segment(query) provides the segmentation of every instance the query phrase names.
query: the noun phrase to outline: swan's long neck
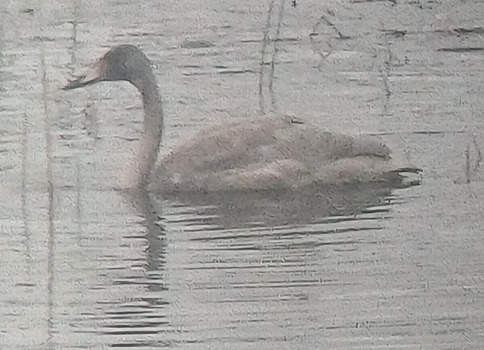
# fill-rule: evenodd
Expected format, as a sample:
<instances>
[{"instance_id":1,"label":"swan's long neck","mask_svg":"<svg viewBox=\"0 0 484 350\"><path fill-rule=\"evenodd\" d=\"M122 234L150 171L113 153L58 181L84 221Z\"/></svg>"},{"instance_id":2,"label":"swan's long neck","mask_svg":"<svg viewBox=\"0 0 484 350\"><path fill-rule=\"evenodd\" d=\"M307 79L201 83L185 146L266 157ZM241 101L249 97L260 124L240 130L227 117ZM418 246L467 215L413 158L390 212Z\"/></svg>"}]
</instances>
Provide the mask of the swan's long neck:
<instances>
[{"instance_id":1,"label":"swan's long neck","mask_svg":"<svg viewBox=\"0 0 484 350\"><path fill-rule=\"evenodd\" d=\"M142 94L145 116L144 115L143 132L138 147L138 149L133 160L134 164L131 165L130 174L131 187L138 187L146 185L149 180L151 171L156 162L161 142L163 127L163 112L161 99L155 76L150 69L147 75L138 81L132 82Z\"/></svg>"}]
</instances>

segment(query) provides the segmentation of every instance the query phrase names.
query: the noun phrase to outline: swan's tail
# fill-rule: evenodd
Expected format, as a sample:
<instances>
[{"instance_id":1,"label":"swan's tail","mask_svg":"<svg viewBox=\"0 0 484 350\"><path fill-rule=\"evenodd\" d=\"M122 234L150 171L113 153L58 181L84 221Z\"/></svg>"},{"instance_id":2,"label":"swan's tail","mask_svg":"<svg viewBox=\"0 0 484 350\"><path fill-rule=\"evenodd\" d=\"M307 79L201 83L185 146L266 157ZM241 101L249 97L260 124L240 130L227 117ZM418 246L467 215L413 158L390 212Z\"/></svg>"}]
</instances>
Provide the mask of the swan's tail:
<instances>
[{"instance_id":1,"label":"swan's tail","mask_svg":"<svg viewBox=\"0 0 484 350\"><path fill-rule=\"evenodd\" d=\"M406 187L417 186L421 184L422 180L422 175L423 169L419 168L412 165L408 165L404 166L400 166L388 172L391 178L398 180L393 182L399 185L396 187L401 187L405 188Z\"/></svg>"}]
</instances>

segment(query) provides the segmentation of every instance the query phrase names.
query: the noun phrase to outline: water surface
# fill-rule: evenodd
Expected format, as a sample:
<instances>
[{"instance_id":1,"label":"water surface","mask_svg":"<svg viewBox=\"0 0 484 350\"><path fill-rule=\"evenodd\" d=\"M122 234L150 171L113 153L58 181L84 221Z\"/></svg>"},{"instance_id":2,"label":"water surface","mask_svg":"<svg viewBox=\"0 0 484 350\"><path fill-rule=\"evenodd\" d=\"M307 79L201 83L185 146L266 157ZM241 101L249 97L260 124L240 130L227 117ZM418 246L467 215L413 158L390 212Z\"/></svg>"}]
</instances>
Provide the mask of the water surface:
<instances>
[{"instance_id":1,"label":"water surface","mask_svg":"<svg viewBox=\"0 0 484 350\"><path fill-rule=\"evenodd\" d=\"M482 2L477 0L456 4L452 1L342 2L292 1L192 1L96 2L75 0L60 3L16 1L0 6L0 258L0 349L149 349L164 348L223 349L358 349L394 348L479 349L484 341L482 231L484 186L481 166L483 91ZM305 192L245 193L171 197L114 191L113 185L141 134L142 106L135 89L125 83L105 84L69 93L58 90L68 78L116 43L139 44L153 62L164 95L165 121L164 153L179 140L211 123L276 111L297 115L323 129L376 135L425 171L422 186L395 190L364 187L319 189Z\"/></svg>"}]
</instances>

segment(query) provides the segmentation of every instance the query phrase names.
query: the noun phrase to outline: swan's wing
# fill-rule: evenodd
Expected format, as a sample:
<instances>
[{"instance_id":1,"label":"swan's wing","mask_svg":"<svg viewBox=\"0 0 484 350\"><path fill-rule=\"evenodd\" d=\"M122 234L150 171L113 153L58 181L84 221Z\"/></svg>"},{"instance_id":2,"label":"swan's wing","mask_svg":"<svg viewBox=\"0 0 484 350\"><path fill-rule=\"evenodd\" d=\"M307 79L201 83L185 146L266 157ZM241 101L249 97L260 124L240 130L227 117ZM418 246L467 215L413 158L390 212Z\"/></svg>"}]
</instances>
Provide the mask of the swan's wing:
<instances>
[{"instance_id":1,"label":"swan's wing","mask_svg":"<svg viewBox=\"0 0 484 350\"><path fill-rule=\"evenodd\" d=\"M326 133L322 139L323 145L332 155L331 159L336 159L358 157L364 156L365 157L385 159L389 159L391 155L390 149L384 144L376 139L364 135L358 136L350 136Z\"/></svg>"},{"instance_id":2,"label":"swan's wing","mask_svg":"<svg viewBox=\"0 0 484 350\"><path fill-rule=\"evenodd\" d=\"M256 119L243 119L228 123L218 124L203 130L188 139L183 141L168 154L163 161L166 167L179 172L187 172L189 168L191 171L200 172L210 170L214 172L232 168L238 168L257 160L257 150L261 147L274 144L274 134L280 129L286 128L291 125L286 118L270 117L261 117Z\"/></svg>"},{"instance_id":3,"label":"swan's wing","mask_svg":"<svg viewBox=\"0 0 484 350\"><path fill-rule=\"evenodd\" d=\"M390 149L385 145L376 139L363 136L352 136L335 133L326 132L304 125L295 125L288 127L279 129L274 132L275 139L272 145L272 149L277 156L272 159L293 159L305 164L309 167L323 165L339 159L359 157L367 157L385 160L390 159L391 153Z\"/></svg>"},{"instance_id":4,"label":"swan's wing","mask_svg":"<svg viewBox=\"0 0 484 350\"><path fill-rule=\"evenodd\" d=\"M215 172L230 169L242 168L254 163L269 163L277 159L295 160L308 165L317 165L332 160L362 156L390 159L390 151L388 147L376 141L363 137L355 137L339 134L324 132L302 123L293 117L283 116L270 117L263 117L242 119L228 123L214 125L198 133L181 143L163 160L164 168L177 173L203 172L208 170Z\"/></svg>"},{"instance_id":5,"label":"swan's wing","mask_svg":"<svg viewBox=\"0 0 484 350\"><path fill-rule=\"evenodd\" d=\"M196 189L226 187L244 187L243 183L247 182L247 187L254 186L253 182L256 177L263 187L280 186L284 187L282 183L310 183L318 173L324 179L346 169L354 169L353 164L357 165L364 161L370 167L374 160L379 164L387 166L391 158L389 148L380 142L364 137L356 137L320 131L307 125L298 123L287 117L260 117L256 119L244 119L228 123L215 125L200 132L177 147L167 156L154 174L158 183L168 183ZM332 169L330 164L337 164L334 171L329 172L323 169ZM340 160L344 161L344 167L340 168Z\"/></svg>"}]
</instances>

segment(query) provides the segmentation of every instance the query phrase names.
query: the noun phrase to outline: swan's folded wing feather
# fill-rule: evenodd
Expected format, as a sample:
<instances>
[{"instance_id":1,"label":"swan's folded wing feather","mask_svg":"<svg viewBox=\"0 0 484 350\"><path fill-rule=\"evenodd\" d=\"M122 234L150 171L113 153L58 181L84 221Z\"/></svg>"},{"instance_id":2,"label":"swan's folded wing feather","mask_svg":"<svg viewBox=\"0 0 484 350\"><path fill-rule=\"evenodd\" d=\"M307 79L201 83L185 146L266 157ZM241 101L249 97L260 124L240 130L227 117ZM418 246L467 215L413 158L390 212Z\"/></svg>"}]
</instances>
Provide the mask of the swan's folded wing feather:
<instances>
[{"instance_id":1,"label":"swan's folded wing feather","mask_svg":"<svg viewBox=\"0 0 484 350\"><path fill-rule=\"evenodd\" d=\"M203 130L183 141L168 154L162 162L175 168L182 167L188 167L195 171L204 171L209 169L213 171L218 171L229 168L237 168L254 161L254 154L257 149L264 146L274 144L274 133L279 129L287 127L289 124L284 118L262 117L255 119L243 119L228 123L218 124Z\"/></svg>"}]
</instances>

